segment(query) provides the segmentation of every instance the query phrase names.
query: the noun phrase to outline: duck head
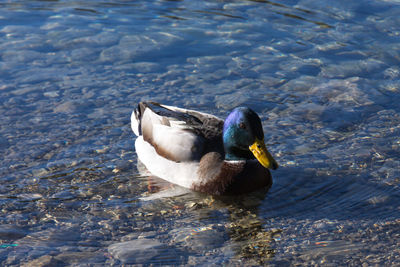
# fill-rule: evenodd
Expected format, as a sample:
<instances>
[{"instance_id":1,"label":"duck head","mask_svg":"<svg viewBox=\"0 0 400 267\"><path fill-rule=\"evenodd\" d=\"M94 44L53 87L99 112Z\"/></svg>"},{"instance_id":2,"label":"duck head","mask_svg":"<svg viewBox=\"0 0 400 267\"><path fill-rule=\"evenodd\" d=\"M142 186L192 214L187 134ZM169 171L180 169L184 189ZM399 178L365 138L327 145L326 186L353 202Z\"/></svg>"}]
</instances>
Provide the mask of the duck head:
<instances>
[{"instance_id":1,"label":"duck head","mask_svg":"<svg viewBox=\"0 0 400 267\"><path fill-rule=\"evenodd\" d=\"M226 160L247 160L256 158L264 168L276 169L278 168L278 164L266 148L264 141L264 135L260 118L254 111L246 107L237 107L229 114L224 123L223 132L223 140Z\"/></svg>"}]
</instances>

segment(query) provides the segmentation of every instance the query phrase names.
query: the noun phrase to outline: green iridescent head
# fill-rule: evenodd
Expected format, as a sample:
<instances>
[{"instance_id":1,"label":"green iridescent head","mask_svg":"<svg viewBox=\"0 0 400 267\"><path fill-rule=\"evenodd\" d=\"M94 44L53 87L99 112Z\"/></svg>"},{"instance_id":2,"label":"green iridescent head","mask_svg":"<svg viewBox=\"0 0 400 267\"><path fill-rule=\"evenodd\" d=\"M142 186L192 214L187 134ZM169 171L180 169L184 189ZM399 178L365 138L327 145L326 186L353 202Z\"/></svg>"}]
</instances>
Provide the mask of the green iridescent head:
<instances>
[{"instance_id":1,"label":"green iridescent head","mask_svg":"<svg viewBox=\"0 0 400 267\"><path fill-rule=\"evenodd\" d=\"M254 111L246 107L237 107L229 114L224 123L223 132L223 138L225 153L225 160L242 160L257 159L260 163L260 164L266 168L277 169L279 165L268 151L264 142L264 135L260 118Z\"/></svg>"}]
</instances>

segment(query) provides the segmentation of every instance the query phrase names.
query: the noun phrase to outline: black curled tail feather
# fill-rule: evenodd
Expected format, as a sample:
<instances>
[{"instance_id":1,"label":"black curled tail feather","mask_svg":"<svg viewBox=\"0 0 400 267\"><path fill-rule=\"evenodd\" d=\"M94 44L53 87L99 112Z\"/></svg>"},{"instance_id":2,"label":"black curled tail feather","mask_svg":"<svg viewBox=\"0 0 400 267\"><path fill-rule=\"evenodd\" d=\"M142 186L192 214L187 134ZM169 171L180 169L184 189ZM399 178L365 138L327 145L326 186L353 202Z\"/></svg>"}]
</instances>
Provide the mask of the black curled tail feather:
<instances>
[{"instance_id":1,"label":"black curled tail feather","mask_svg":"<svg viewBox=\"0 0 400 267\"><path fill-rule=\"evenodd\" d=\"M147 107L148 106L146 102L139 102L137 109L135 109L135 116L138 122L138 129L139 135L142 135L142 117L144 113L144 112Z\"/></svg>"},{"instance_id":2,"label":"black curled tail feather","mask_svg":"<svg viewBox=\"0 0 400 267\"><path fill-rule=\"evenodd\" d=\"M131 127L133 131L137 136L141 136L142 134L142 117L144 113L144 111L146 107L141 101L133 111L131 117Z\"/></svg>"}]
</instances>

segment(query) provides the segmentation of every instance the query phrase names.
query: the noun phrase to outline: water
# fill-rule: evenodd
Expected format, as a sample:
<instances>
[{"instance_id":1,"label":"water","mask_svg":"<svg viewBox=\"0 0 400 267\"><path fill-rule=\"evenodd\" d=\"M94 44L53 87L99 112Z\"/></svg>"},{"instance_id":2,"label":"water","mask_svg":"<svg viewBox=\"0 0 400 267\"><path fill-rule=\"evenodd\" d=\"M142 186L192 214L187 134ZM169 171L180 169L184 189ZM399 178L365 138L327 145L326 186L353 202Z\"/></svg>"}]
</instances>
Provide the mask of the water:
<instances>
[{"instance_id":1,"label":"water","mask_svg":"<svg viewBox=\"0 0 400 267\"><path fill-rule=\"evenodd\" d=\"M399 249L400 213L400 137L400 66L400 1L314 1L123 1L104 2L88 1L12 1L0 4L0 153L2 158L0 168L0 265L84 265L103 264L272 265L280 266L300 264L339 265L400 265ZM246 104L261 114L268 147L280 164L280 169L273 172L274 184L267 194L260 192L233 198L217 198L172 187L158 193L148 191L148 178L139 175L133 137L129 125L130 111L142 100L151 100L212 113L224 118L233 107Z\"/></svg>"}]
</instances>

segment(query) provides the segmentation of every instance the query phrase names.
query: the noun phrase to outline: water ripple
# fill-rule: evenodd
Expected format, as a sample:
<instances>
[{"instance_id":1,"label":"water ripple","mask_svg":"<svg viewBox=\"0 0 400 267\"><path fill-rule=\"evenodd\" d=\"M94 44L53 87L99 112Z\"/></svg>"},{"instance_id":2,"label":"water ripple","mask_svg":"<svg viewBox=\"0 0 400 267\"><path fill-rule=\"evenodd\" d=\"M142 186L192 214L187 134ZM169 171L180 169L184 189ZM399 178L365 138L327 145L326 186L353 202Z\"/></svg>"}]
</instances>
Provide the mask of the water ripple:
<instances>
[{"instance_id":1,"label":"water ripple","mask_svg":"<svg viewBox=\"0 0 400 267\"><path fill-rule=\"evenodd\" d=\"M400 170L399 61L400 6L398 1L363 0L359 1L284 0L270 1L114 1L110 3L95 1L32 1L0 3L0 79L0 155L0 244L0 265L120 265L125 263L187 265L358 265L399 265L398 252ZM136 104L145 99L212 113L224 118L237 105L251 106L261 117L268 146L280 164L280 169L273 172L274 184L268 193L264 190L243 196L229 197L213 197L154 182L139 174L134 146L134 136L129 126L129 116ZM135 262L134 253L142 255L142 262ZM156 187L167 189L156 193Z\"/></svg>"}]
</instances>

